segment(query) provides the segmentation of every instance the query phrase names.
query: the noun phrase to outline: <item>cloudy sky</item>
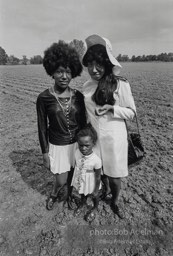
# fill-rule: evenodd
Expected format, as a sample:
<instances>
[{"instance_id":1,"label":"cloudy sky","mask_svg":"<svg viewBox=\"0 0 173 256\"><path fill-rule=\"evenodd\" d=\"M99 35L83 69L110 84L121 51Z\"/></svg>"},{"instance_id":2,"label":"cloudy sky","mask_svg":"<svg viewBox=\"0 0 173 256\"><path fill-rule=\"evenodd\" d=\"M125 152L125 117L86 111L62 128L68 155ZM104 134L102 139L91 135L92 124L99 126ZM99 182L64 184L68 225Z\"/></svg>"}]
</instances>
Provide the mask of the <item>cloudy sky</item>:
<instances>
[{"instance_id":1,"label":"cloudy sky","mask_svg":"<svg viewBox=\"0 0 173 256\"><path fill-rule=\"evenodd\" d=\"M88 35L97 34L106 37L111 41L115 55L122 54L128 54L130 58L132 55L153 54L158 54L162 52L173 52L173 0L0 0L0 46L3 47L8 55L14 55L20 58L26 54L28 58L39 54L43 56L44 50L52 43L61 39L68 40L77 39L84 40Z\"/></svg>"}]
</instances>

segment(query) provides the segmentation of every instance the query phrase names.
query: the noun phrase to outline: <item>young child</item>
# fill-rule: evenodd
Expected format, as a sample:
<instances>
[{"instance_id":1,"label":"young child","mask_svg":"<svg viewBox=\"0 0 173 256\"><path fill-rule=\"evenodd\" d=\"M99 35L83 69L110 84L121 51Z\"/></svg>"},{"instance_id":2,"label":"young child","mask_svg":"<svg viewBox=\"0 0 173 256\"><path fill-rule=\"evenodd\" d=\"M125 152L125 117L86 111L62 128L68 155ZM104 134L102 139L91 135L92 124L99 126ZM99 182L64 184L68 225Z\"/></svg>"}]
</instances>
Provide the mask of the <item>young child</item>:
<instances>
[{"instance_id":1,"label":"young child","mask_svg":"<svg viewBox=\"0 0 173 256\"><path fill-rule=\"evenodd\" d=\"M90 213L95 209L97 208L98 204L98 192L101 187L101 171L102 163L100 158L93 152L93 148L97 140L97 134L95 130L91 125L92 124L88 124L86 127L79 131L77 135L78 148L75 153L75 167L71 185L75 188L81 196L81 201L75 212L75 215L78 215L80 213L81 209L84 205L86 202L88 194L89 195L93 198L93 202L94 206L90 209Z\"/></svg>"}]
</instances>

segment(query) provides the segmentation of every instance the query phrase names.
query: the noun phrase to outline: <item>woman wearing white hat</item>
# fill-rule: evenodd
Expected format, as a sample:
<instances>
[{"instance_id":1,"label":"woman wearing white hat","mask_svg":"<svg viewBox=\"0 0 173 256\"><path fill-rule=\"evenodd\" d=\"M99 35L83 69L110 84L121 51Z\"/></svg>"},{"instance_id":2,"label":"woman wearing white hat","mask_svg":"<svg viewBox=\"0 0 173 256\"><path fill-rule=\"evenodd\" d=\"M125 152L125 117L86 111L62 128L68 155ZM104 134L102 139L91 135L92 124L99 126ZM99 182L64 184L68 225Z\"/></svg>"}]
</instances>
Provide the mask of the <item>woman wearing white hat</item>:
<instances>
[{"instance_id":1,"label":"woman wearing white hat","mask_svg":"<svg viewBox=\"0 0 173 256\"><path fill-rule=\"evenodd\" d=\"M126 126L124 120L131 120L134 116L134 110L136 113L136 109L130 86L127 80L117 76L120 71L121 66L112 53L112 47L108 39L96 35L92 35L85 39L87 46L87 50L83 58L83 65L87 67L91 79L84 84L83 91L85 103L89 120L98 133L99 143L97 146L96 150L102 159L103 165L103 174L108 178L112 195L112 201L111 206L113 210L120 218L124 217L122 212L117 205L121 184L121 178L128 176L128 160L127 156L128 152L128 143Z\"/></svg>"}]
</instances>

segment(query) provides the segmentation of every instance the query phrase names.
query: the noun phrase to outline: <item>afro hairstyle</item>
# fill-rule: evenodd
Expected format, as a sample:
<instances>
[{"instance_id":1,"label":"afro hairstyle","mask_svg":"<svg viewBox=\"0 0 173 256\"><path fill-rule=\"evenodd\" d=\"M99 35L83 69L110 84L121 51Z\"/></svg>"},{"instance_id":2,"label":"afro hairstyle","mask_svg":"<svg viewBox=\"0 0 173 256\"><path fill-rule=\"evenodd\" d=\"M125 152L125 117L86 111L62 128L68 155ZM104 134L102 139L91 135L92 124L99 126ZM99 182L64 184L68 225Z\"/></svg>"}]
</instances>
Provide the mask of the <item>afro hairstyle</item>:
<instances>
[{"instance_id":1,"label":"afro hairstyle","mask_svg":"<svg viewBox=\"0 0 173 256\"><path fill-rule=\"evenodd\" d=\"M82 65L79 58L79 54L77 52L75 48L66 43L62 40L59 40L58 43L54 43L48 48L44 51L43 64L44 67L48 75L52 76L60 66L64 67L65 68L69 67L71 71L72 75L72 78L74 78L80 75L82 71Z\"/></svg>"}]
</instances>

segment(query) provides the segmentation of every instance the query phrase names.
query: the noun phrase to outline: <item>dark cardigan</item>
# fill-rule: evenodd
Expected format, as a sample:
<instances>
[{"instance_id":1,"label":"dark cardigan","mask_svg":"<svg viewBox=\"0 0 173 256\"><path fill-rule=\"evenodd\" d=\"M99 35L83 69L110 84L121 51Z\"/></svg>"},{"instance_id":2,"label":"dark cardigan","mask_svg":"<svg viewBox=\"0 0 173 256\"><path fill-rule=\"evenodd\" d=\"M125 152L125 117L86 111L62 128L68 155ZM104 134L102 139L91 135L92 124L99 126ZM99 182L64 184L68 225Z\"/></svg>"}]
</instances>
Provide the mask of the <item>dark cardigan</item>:
<instances>
[{"instance_id":1,"label":"dark cardigan","mask_svg":"<svg viewBox=\"0 0 173 256\"><path fill-rule=\"evenodd\" d=\"M46 90L39 94L36 104L37 111L38 129L40 146L41 146L42 153L48 153L49 149L49 142L54 145L68 145L76 142L76 135L79 130L85 126L86 122L86 113L83 95L78 91L72 89L71 107L70 110L69 115L65 116L61 107L54 95L52 95L48 88Z\"/></svg>"}]
</instances>

